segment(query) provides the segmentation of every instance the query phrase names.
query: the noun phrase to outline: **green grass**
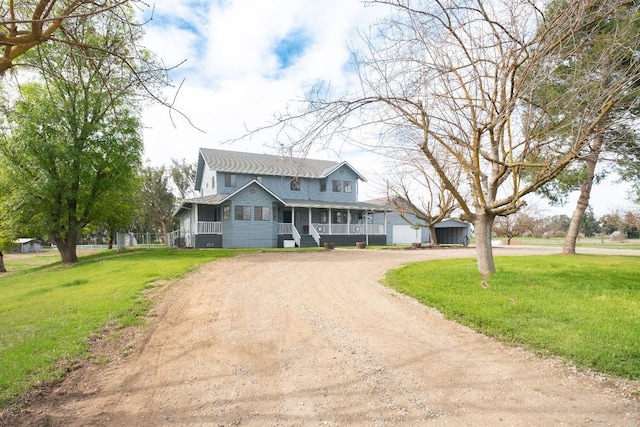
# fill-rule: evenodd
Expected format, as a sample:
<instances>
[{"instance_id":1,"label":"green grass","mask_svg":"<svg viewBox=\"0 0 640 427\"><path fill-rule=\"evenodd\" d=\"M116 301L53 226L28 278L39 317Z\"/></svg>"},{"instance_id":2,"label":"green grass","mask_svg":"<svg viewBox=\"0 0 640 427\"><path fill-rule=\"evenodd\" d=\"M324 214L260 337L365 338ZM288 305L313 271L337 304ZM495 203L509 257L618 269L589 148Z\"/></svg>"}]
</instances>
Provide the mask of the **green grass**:
<instances>
[{"instance_id":1,"label":"green grass","mask_svg":"<svg viewBox=\"0 0 640 427\"><path fill-rule=\"evenodd\" d=\"M25 257L17 257L12 254L4 253L4 263L8 272L12 273L46 265L54 263L60 260L60 254L56 251L48 251L37 253L37 254Z\"/></svg>"},{"instance_id":2,"label":"green grass","mask_svg":"<svg viewBox=\"0 0 640 427\"><path fill-rule=\"evenodd\" d=\"M622 242L616 242L611 240L607 237L590 237L588 238L581 238L577 240L576 247L579 248L583 247L588 248L625 249L640 249L640 239L627 239ZM524 245L545 246L562 247L564 244L564 237L541 238L527 237L515 237L511 240L513 245ZM497 240L501 240L506 246L507 238L503 236L499 236L494 239ZM475 242L471 241L473 245Z\"/></svg>"},{"instance_id":3,"label":"green grass","mask_svg":"<svg viewBox=\"0 0 640 427\"><path fill-rule=\"evenodd\" d=\"M89 337L101 331L108 324L120 327L138 323L146 313L151 301L143 295L143 290L156 286L157 281L179 277L200 264L221 257L231 256L237 252L229 250L185 250L155 249L150 251L142 250L118 254L111 250L83 257L78 264L68 267L56 262L0 276L0 408L35 385L59 381L72 363L80 358L88 356ZM12 263L6 263L9 269L20 266Z\"/></svg>"},{"instance_id":4,"label":"green grass","mask_svg":"<svg viewBox=\"0 0 640 427\"><path fill-rule=\"evenodd\" d=\"M440 311L447 317L511 344L521 345L541 354L558 356L578 366L631 379L640 379L640 258L619 256L556 256L496 257L498 272L484 281L478 273L475 259L462 259L419 263L389 272L386 279L388 285Z\"/></svg>"}]
</instances>

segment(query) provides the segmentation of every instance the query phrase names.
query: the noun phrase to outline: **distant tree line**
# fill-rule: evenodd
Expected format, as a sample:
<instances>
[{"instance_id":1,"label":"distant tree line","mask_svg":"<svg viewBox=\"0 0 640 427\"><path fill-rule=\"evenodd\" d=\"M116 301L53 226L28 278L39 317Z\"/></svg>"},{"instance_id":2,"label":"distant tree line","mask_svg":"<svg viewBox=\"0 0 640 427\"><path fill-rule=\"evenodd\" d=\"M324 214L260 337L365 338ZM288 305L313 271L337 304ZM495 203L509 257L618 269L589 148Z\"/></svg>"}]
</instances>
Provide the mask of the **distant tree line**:
<instances>
[{"instance_id":1,"label":"distant tree line","mask_svg":"<svg viewBox=\"0 0 640 427\"><path fill-rule=\"evenodd\" d=\"M545 217L540 217L521 210L516 214L506 217L498 218L494 224L493 235L506 237L509 244L514 237L565 237L570 228L571 218L566 215L557 215ZM599 219L595 217L592 207L588 207L583 216L579 230L580 236L591 237L599 235L608 236L615 232L620 232L624 236L631 239L640 238L640 210L616 211L602 215Z\"/></svg>"}]
</instances>

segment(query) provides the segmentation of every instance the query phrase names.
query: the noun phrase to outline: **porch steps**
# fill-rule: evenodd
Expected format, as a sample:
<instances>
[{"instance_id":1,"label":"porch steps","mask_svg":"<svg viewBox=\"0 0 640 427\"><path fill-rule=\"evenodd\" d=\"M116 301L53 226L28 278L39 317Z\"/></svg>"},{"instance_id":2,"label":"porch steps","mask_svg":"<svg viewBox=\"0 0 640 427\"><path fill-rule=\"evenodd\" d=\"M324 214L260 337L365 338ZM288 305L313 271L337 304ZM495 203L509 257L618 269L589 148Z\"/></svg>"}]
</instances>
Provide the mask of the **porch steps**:
<instances>
[{"instance_id":1,"label":"porch steps","mask_svg":"<svg viewBox=\"0 0 640 427\"><path fill-rule=\"evenodd\" d=\"M311 235L301 235L301 238L300 247L317 247L317 245L315 241Z\"/></svg>"}]
</instances>

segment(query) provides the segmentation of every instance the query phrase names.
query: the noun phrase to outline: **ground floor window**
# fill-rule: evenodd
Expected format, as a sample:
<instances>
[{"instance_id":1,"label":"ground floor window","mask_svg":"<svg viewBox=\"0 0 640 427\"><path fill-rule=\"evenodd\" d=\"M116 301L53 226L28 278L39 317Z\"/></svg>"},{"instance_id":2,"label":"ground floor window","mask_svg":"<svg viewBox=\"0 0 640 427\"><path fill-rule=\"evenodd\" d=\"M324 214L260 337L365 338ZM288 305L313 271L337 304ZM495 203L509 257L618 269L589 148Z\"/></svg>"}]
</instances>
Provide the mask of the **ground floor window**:
<instances>
[{"instance_id":1,"label":"ground floor window","mask_svg":"<svg viewBox=\"0 0 640 427\"><path fill-rule=\"evenodd\" d=\"M225 205L224 207L223 205L223 220L230 220L231 216L230 214L231 210L231 208L229 205Z\"/></svg>"},{"instance_id":2,"label":"ground floor window","mask_svg":"<svg viewBox=\"0 0 640 427\"><path fill-rule=\"evenodd\" d=\"M236 206L235 209L235 219L238 220L251 220L251 207L249 206Z\"/></svg>"},{"instance_id":3,"label":"ground floor window","mask_svg":"<svg viewBox=\"0 0 640 427\"><path fill-rule=\"evenodd\" d=\"M270 219L270 209L269 207L261 206L256 206L254 209L254 220L259 221L269 221Z\"/></svg>"},{"instance_id":4,"label":"ground floor window","mask_svg":"<svg viewBox=\"0 0 640 427\"><path fill-rule=\"evenodd\" d=\"M347 216L347 212L337 211L333 211L333 222L336 224L343 224L347 223L348 219Z\"/></svg>"}]
</instances>

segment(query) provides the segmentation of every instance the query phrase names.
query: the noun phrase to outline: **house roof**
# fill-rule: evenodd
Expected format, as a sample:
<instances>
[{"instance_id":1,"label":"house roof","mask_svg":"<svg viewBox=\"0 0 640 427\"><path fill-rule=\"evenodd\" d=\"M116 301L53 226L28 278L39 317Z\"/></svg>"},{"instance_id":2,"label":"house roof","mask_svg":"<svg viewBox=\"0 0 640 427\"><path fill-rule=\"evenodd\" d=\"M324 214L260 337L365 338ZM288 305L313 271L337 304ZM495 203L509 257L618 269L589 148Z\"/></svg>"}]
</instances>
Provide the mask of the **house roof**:
<instances>
[{"instance_id":1,"label":"house roof","mask_svg":"<svg viewBox=\"0 0 640 427\"><path fill-rule=\"evenodd\" d=\"M200 155L210 169L220 172L231 172L241 174L268 175L308 178L322 178L326 177L336 170L345 165L352 169L361 181L367 181L361 174L345 161L340 162L263 154L232 151L204 148L200 148Z\"/></svg>"},{"instance_id":2,"label":"house roof","mask_svg":"<svg viewBox=\"0 0 640 427\"><path fill-rule=\"evenodd\" d=\"M38 239L34 238L19 238L15 240L14 239L14 243L23 244L34 242L37 243L41 242Z\"/></svg>"},{"instance_id":3,"label":"house roof","mask_svg":"<svg viewBox=\"0 0 640 427\"><path fill-rule=\"evenodd\" d=\"M391 210L377 204L362 202L338 202L311 200L289 199L282 199L273 193L258 181L254 180L231 194L220 194L195 198L182 201L173 214L175 217L186 205L191 204L219 205L230 199L235 195L243 191L248 187L252 185L258 185L278 201L285 205L290 207L336 209L349 209L387 211Z\"/></svg>"}]
</instances>

